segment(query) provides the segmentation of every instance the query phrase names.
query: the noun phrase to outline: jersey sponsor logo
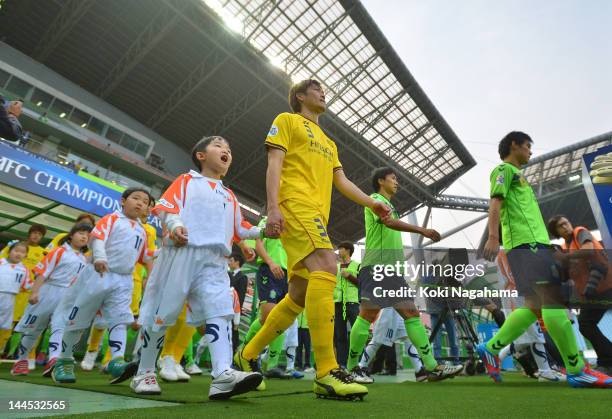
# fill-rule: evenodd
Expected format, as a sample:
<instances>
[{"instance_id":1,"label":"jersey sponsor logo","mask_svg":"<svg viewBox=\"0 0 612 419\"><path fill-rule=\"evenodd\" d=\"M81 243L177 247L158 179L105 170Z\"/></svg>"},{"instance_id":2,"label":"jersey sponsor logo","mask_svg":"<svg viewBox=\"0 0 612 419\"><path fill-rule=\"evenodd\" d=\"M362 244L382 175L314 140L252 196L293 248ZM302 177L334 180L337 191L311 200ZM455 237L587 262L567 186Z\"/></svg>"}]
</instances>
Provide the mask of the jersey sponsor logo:
<instances>
[{"instance_id":1,"label":"jersey sponsor logo","mask_svg":"<svg viewBox=\"0 0 612 419\"><path fill-rule=\"evenodd\" d=\"M276 125L272 125L269 131L268 136L275 136L277 135L279 130L277 126Z\"/></svg>"},{"instance_id":2,"label":"jersey sponsor logo","mask_svg":"<svg viewBox=\"0 0 612 419\"><path fill-rule=\"evenodd\" d=\"M162 198L157 202L161 205L165 207L170 209L174 209L176 207L171 203L166 200L167 199Z\"/></svg>"},{"instance_id":3,"label":"jersey sponsor logo","mask_svg":"<svg viewBox=\"0 0 612 419\"><path fill-rule=\"evenodd\" d=\"M496 177L496 184L499 185L503 185L505 181L505 178L503 174L501 174Z\"/></svg>"}]
</instances>

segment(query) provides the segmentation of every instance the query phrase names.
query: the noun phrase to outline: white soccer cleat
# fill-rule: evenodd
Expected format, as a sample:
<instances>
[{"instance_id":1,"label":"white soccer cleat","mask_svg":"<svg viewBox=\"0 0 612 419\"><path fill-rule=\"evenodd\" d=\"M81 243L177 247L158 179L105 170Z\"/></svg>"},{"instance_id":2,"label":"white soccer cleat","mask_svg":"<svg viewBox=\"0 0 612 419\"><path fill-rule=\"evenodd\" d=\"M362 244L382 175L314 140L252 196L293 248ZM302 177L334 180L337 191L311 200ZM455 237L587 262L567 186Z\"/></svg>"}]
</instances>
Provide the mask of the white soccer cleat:
<instances>
[{"instance_id":1,"label":"white soccer cleat","mask_svg":"<svg viewBox=\"0 0 612 419\"><path fill-rule=\"evenodd\" d=\"M190 379L190 375L186 373L181 364L179 363L175 363L175 371L179 382L188 382Z\"/></svg>"},{"instance_id":2,"label":"white soccer cleat","mask_svg":"<svg viewBox=\"0 0 612 419\"><path fill-rule=\"evenodd\" d=\"M350 373L354 381L359 384L372 384L375 380L368 374L367 369L363 368L359 366L357 366L352 369Z\"/></svg>"},{"instance_id":3,"label":"white soccer cleat","mask_svg":"<svg viewBox=\"0 0 612 419\"><path fill-rule=\"evenodd\" d=\"M203 372L195 362L191 364L187 366L186 365L185 371L187 374L192 375L201 375L204 373Z\"/></svg>"},{"instance_id":4,"label":"white soccer cleat","mask_svg":"<svg viewBox=\"0 0 612 419\"><path fill-rule=\"evenodd\" d=\"M130 388L137 394L150 395L157 395L161 394L161 389L157 381L155 373L148 373L140 375L136 375L132 380L130 384Z\"/></svg>"},{"instance_id":5,"label":"white soccer cleat","mask_svg":"<svg viewBox=\"0 0 612 419\"><path fill-rule=\"evenodd\" d=\"M566 381L565 375L562 374L552 370L547 370L543 371L538 372L538 381L541 382L562 382Z\"/></svg>"},{"instance_id":6,"label":"white soccer cleat","mask_svg":"<svg viewBox=\"0 0 612 419\"><path fill-rule=\"evenodd\" d=\"M34 359L28 359L28 370L31 371L35 370L36 368L36 360Z\"/></svg>"},{"instance_id":7,"label":"white soccer cleat","mask_svg":"<svg viewBox=\"0 0 612 419\"><path fill-rule=\"evenodd\" d=\"M263 379L263 377L260 373L254 372L244 372L231 369L225 371L217 377L212 380L209 392L209 399L214 400L224 400L236 395L242 394L254 390L259 386Z\"/></svg>"},{"instance_id":8,"label":"white soccer cleat","mask_svg":"<svg viewBox=\"0 0 612 419\"><path fill-rule=\"evenodd\" d=\"M98 353L97 351L91 352L87 351L81 363L80 364L81 368L85 371L92 371L95 365L95 360L97 359Z\"/></svg>"},{"instance_id":9,"label":"white soccer cleat","mask_svg":"<svg viewBox=\"0 0 612 419\"><path fill-rule=\"evenodd\" d=\"M175 382L179 380L177 373L174 359L170 356L165 356L159 360L159 375L164 381Z\"/></svg>"}]
</instances>

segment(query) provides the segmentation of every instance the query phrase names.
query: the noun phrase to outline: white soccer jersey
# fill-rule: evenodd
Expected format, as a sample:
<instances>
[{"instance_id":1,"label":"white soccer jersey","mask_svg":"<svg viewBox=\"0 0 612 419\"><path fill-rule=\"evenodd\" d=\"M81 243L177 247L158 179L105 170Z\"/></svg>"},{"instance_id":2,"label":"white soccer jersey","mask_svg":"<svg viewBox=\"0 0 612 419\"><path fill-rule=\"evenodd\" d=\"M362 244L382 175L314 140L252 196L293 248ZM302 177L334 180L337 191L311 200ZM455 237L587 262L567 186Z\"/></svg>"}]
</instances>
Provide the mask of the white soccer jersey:
<instances>
[{"instance_id":1,"label":"white soccer jersey","mask_svg":"<svg viewBox=\"0 0 612 419\"><path fill-rule=\"evenodd\" d=\"M98 260L107 260L109 271L121 274L130 274L133 272L136 262L148 259L152 255L146 255L146 247L147 239L146 232L140 221L127 218L122 212L117 211L108 214L99 220L91 233L92 250L94 251L94 262ZM94 242L98 240L104 244L103 250ZM96 250L102 250L102 252L96 252Z\"/></svg>"},{"instance_id":2,"label":"white soccer jersey","mask_svg":"<svg viewBox=\"0 0 612 419\"><path fill-rule=\"evenodd\" d=\"M87 263L86 257L82 253L75 250L67 243L50 251L37 265L33 270L34 273L45 278L45 282L56 286L65 287L70 286Z\"/></svg>"},{"instance_id":3,"label":"white soccer jersey","mask_svg":"<svg viewBox=\"0 0 612 419\"><path fill-rule=\"evenodd\" d=\"M257 238L260 230L243 220L238 202L232 191L224 186L221 180L205 177L193 170L178 177L165 192L153 210L154 214L160 216L170 231L182 224L188 231L188 246L199 247L219 247L226 256L230 255L233 242L248 238ZM169 222L169 218L177 219L171 215L178 215L180 220Z\"/></svg>"},{"instance_id":4,"label":"white soccer jersey","mask_svg":"<svg viewBox=\"0 0 612 419\"><path fill-rule=\"evenodd\" d=\"M30 275L28 270L23 263L11 264L6 258L0 258L0 292L14 294L18 294L20 290L29 288L30 284Z\"/></svg>"}]
</instances>

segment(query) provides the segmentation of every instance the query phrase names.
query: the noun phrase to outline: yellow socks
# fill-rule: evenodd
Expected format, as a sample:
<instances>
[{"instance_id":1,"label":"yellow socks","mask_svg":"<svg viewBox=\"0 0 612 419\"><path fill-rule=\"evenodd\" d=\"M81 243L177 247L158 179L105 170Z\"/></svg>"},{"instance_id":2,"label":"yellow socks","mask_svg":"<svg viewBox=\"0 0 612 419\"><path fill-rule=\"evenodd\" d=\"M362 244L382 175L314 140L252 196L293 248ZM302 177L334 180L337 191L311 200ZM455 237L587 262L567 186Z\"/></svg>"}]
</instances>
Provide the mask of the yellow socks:
<instances>
[{"instance_id":1,"label":"yellow socks","mask_svg":"<svg viewBox=\"0 0 612 419\"><path fill-rule=\"evenodd\" d=\"M269 314L264 324L254 337L251 339L243 349L242 356L247 359L253 359L257 358L262 350L280 334L284 332L294 321L298 314L304 309L298 305L290 298L288 293L272 310ZM333 302L332 304L332 315L333 313ZM333 332L333 323L332 325L332 334Z\"/></svg>"},{"instance_id":2,"label":"yellow socks","mask_svg":"<svg viewBox=\"0 0 612 419\"><path fill-rule=\"evenodd\" d=\"M333 337L334 333L334 312L333 293L336 283L336 276L330 273L321 271L315 271L310 273L310 277L305 302L307 319L310 333L317 371L317 377L320 378L326 375L333 369L337 368L338 366L334 352Z\"/></svg>"},{"instance_id":3,"label":"yellow socks","mask_svg":"<svg viewBox=\"0 0 612 419\"><path fill-rule=\"evenodd\" d=\"M0 352L3 351L5 346L11 335L11 329L0 329Z\"/></svg>"},{"instance_id":4,"label":"yellow socks","mask_svg":"<svg viewBox=\"0 0 612 419\"><path fill-rule=\"evenodd\" d=\"M173 347L173 353L172 355L176 363L179 364L188 345L191 344L193 336L196 330L195 327L190 326L185 323L181 329L178 335L175 340Z\"/></svg>"},{"instance_id":5,"label":"yellow socks","mask_svg":"<svg viewBox=\"0 0 612 419\"><path fill-rule=\"evenodd\" d=\"M99 329L94 327L93 326L89 336L88 343L87 351L90 352L97 352L99 349L101 340L102 340L105 330L106 329Z\"/></svg>"},{"instance_id":6,"label":"yellow socks","mask_svg":"<svg viewBox=\"0 0 612 419\"><path fill-rule=\"evenodd\" d=\"M185 324L185 319L180 317L179 317L174 325L169 327L166 331L165 336L163 348L161 353L160 358L167 356L174 356L174 348L182 329Z\"/></svg>"}]
</instances>

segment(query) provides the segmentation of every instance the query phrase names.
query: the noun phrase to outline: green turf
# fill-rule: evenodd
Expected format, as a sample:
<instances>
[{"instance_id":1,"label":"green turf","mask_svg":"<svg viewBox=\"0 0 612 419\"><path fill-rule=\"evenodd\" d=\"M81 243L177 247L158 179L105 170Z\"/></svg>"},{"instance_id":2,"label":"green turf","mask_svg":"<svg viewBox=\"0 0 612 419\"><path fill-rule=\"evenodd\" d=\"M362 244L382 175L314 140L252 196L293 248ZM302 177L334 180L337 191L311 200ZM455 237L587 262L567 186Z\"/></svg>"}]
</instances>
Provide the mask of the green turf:
<instances>
[{"instance_id":1,"label":"green turf","mask_svg":"<svg viewBox=\"0 0 612 419\"><path fill-rule=\"evenodd\" d=\"M199 417L206 415L229 417L361 417L447 417L460 418L464 417L511 418L554 417L561 418L572 417L609 418L612 394L610 390L588 389L571 389L566 384L542 383L514 374L505 374L503 384L494 384L486 377L462 377L439 383L374 384L369 387L370 393L363 402L345 402L326 400L317 400L310 391L312 383L304 380L267 380L268 390L264 392L254 392L231 401L209 402L207 398L209 379L204 377L196 377L188 384L162 384L164 395L146 398L186 403L182 406L113 411L69 417L119 418L138 417L152 418L173 415L177 417ZM126 382L117 386L106 385L107 376L78 371L78 383L69 387L133 396ZM50 380L43 379L34 372L30 377L17 379L21 381L50 384ZM11 379L6 366L1 366L0 378Z\"/></svg>"}]
</instances>

